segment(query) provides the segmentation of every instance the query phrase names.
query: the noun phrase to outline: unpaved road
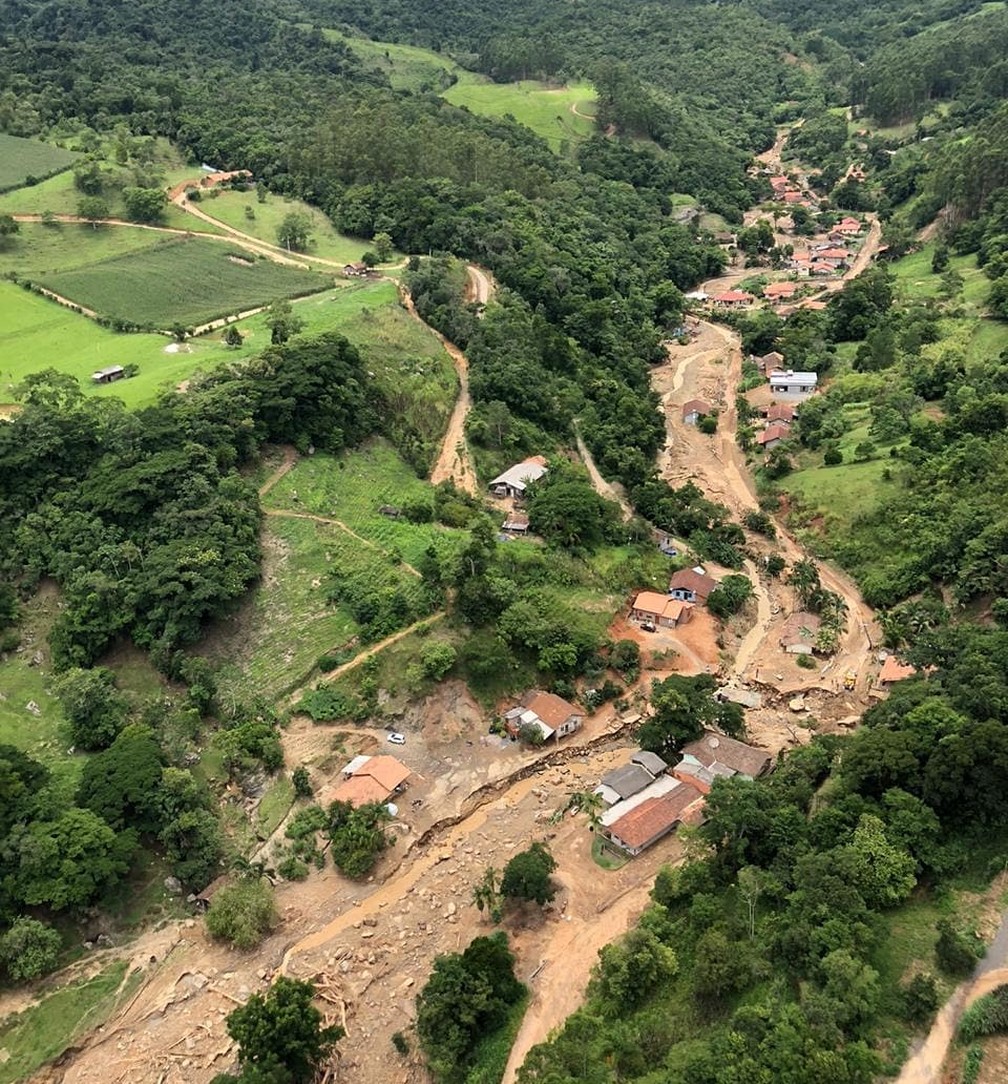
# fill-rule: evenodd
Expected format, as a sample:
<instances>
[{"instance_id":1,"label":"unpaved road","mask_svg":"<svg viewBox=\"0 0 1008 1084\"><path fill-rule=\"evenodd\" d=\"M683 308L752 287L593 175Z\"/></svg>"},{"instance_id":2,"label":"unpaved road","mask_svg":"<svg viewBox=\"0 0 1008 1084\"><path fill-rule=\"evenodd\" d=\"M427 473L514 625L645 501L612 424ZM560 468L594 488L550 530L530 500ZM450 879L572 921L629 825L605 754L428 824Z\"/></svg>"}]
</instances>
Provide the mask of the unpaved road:
<instances>
[{"instance_id":1,"label":"unpaved road","mask_svg":"<svg viewBox=\"0 0 1008 1084\"><path fill-rule=\"evenodd\" d=\"M651 380L662 399L666 415L667 444L658 464L662 474L678 486L691 476L710 497L727 505L736 517L759 507L752 480L736 440L737 419L734 398L741 376L742 352L739 337L724 327L701 321L701 335L685 347L669 346L669 362L653 371ZM859 675L859 688L866 689L873 644L879 642L872 612L863 601L853 581L828 563L818 562L822 585L840 594L848 608L846 629L831 667L833 674L853 670ZM734 669L738 677L748 676L747 669L764 668L777 671L784 661L776 641L785 613L778 622L767 622L768 601L757 596L759 615L757 625L761 632L747 634ZM721 407L716 435L707 438L694 427L682 424L680 406L691 398L702 398ZM790 564L807 556L785 527L778 521L776 547Z\"/></svg>"},{"instance_id":2,"label":"unpaved road","mask_svg":"<svg viewBox=\"0 0 1008 1084\"><path fill-rule=\"evenodd\" d=\"M896 1084L943 1084L943 1066L963 1012L977 999L1008 983L1008 913L1006 913L995 937L971 978L959 985L937 1015L928 1034L921 1045L904 1064Z\"/></svg>"},{"instance_id":3,"label":"unpaved road","mask_svg":"<svg viewBox=\"0 0 1008 1084\"><path fill-rule=\"evenodd\" d=\"M589 450L585 444L579 430L575 425L576 444L581 458L596 492L605 499L618 504L621 509L624 521L628 521L633 516L633 510L629 503L621 486L609 482L601 475Z\"/></svg>"},{"instance_id":4,"label":"unpaved road","mask_svg":"<svg viewBox=\"0 0 1008 1084\"><path fill-rule=\"evenodd\" d=\"M466 268L467 280L466 301L484 306L489 302L496 292L496 284L490 272L473 264L468 264Z\"/></svg>"},{"instance_id":5,"label":"unpaved road","mask_svg":"<svg viewBox=\"0 0 1008 1084\"><path fill-rule=\"evenodd\" d=\"M439 332L424 322L417 312L411 296L401 283L399 289L401 300L408 313L438 339L454 363L459 382L459 393L445 432L439 453L431 471L430 482L435 485L445 481L452 481L457 488L471 495L476 495L480 490L465 438L465 424L471 405L468 381L468 363L462 351Z\"/></svg>"}]
</instances>

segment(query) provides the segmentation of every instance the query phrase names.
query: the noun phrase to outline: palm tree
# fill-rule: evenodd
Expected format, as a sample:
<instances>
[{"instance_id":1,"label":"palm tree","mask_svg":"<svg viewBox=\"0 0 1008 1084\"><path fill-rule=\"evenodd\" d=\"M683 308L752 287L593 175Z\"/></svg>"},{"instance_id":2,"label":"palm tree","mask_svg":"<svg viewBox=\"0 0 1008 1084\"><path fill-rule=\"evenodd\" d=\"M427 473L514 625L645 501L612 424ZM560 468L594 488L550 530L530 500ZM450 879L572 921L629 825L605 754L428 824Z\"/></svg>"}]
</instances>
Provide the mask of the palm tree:
<instances>
[{"instance_id":1,"label":"palm tree","mask_svg":"<svg viewBox=\"0 0 1008 1084\"><path fill-rule=\"evenodd\" d=\"M600 814L604 805L601 795L588 791L580 791L572 793L568 807L573 808L585 813L588 817L591 830L595 831L600 823Z\"/></svg>"},{"instance_id":2,"label":"palm tree","mask_svg":"<svg viewBox=\"0 0 1008 1084\"><path fill-rule=\"evenodd\" d=\"M802 609L807 609L812 599L821 587L818 569L814 561L806 558L795 563L786 581L794 588Z\"/></svg>"},{"instance_id":3,"label":"palm tree","mask_svg":"<svg viewBox=\"0 0 1008 1084\"><path fill-rule=\"evenodd\" d=\"M481 913L486 909L490 920L496 923L500 921L502 912L499 894L500 880L500 873L492 867L488 867L481 881L473 887L472 898L473 902Z\"/></svg>"}]
</instances>

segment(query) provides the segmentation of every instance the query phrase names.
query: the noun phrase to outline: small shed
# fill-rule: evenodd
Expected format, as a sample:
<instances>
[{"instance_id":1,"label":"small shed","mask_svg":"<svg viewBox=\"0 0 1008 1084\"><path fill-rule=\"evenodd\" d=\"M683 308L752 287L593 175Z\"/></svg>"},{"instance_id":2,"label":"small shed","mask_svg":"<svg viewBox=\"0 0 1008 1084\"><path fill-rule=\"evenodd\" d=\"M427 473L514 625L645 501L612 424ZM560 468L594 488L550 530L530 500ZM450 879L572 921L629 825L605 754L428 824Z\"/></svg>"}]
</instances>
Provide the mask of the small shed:
<instances>
[{"instance_id":1,"label":"small shed","mask_svg":"<svg viewBox=\"0 0 1008 1084\"><path fill-rule=\"evenodd\" d=\"M125 377L126 373L124 367L120 365L115 365L101 369L91 374L91 380L97 384L109 384Z\"/></svg>"}]
</instances>

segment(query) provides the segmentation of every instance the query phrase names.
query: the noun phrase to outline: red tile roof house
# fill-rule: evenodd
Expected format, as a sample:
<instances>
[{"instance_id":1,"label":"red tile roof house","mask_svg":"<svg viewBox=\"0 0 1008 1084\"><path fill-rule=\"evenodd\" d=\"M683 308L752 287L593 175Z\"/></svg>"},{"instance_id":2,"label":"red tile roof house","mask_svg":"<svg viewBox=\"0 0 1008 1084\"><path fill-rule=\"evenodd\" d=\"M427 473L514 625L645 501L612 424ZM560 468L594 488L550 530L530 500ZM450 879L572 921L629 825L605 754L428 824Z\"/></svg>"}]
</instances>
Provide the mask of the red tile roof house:
<instances>
[{"instance_id":1,"label":"red tile roof house","mask_svg":"<svg viewBox=\"0 0 1008 1084\"><path fill-rule=\"evenodd\" d=\"M798 291L798 283L791 281L784 281L768 284L763 290L763 297L771 302L785 300L791 298Z\"/></svg>"},{"instance_id":2,"label":"red tile roof house","mask_svg":"<svg viewBox=\"0 0 1008 1084\"><path fill-rule=\"evenodd\" d=\"M776 422L769 425L757 435L756 440L759 445L763 447L765 451L769 451L791 435L788 426L779 422Z\"/></svg>"},{"instance_id":3,"label":"red tile roof house","mask_svg":"<svg viewBox=\"0 0 1008 1084\"><path fill-rule=\"evenodd\" d=\"M551 738L556 740L579 729L583 723L584 712L555 694L533 690L523 696L518 706L509 710L504 716L506 730L515 739L523 725L533 725L539 729L545 741Z\"/></svg>"},{"instance_id":4,"label":"red tile roof house","mask_svg":"<svg viewBox=\"0 0 1008 1084\"><path fill-rule=\"evenodd\" d=\"M710 299L715 305L727 308L740 308L749 306L756 300L754 296L744 291L734 290L727 291L713 295Z\"/></svg>"},{"instance_id":5,"label":"red tile roof house","mask_svg":"<svg viewBox=\"0 0 1008 1084\"><path fill-rule=\"evenodd\" d=\"M351 760L342 770L343 782L334 789L328 791L320 801L326 806L335 801L345 801L356 807L373 802L384 803L403 790L411 774L410 770L394 757L386 755L371 756L361 755Z\"/></svg>"},{"instance_id":6,"label":"red tile roof house","mask_svg":"<svg viewBox=\"0 0 1008 1084\"><path fill-rule=\"evenodd\" d=\"M717 582L700 568L679 570L671 578L669 586L669 594L673 599L693 603L705 603L712 590L717 586Z\"/></svg>"},{"instance_id":7,"label":"red tile roof house","mask_svg":"<svg viewBox=\"0 0 1008 1084\"><path fill-rule=\"evenodd\" d=\"M691 604L654 591L641 591L634 598L631 604L629 620L640 623L651 623L657 627L674 628L689 622L693 608Z\"/></svg>"},{"instance_id":8,"label":"red tile roof house","mask_svg":"<svg viewBox=\"0 0 1008 1084\"><path fill-rule=\"evenodd\" d=\"M689 401L682 406L682 418L684 423L690 425L695 425L701 416L711 414L712 408L710 404L703 400L698 399L694 399Z\"/></svg>"},{"instance_id":9,"label":"red tile roof house","mask_svg":"<svg viewBox=\"0 0 1008 1084\"><path fill-rule=\"evenodd\" d=\"M819 616L810 613L798 612L790 616L782 629L779 642L786 652L790 654L801 654L812 655L821 623Z\"/></svg>"}]
</instances>

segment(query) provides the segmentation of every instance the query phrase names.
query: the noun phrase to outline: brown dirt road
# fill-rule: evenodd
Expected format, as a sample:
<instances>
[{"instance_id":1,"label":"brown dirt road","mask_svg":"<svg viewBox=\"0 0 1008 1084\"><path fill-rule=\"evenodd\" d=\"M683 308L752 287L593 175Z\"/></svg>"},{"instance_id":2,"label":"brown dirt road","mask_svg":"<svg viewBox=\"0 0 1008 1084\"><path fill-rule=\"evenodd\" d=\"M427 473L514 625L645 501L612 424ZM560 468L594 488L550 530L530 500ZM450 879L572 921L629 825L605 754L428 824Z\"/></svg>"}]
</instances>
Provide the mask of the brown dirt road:
<instances>
[{"instance_id":1,"label":"brown dirt road","mask_svg":"<svg viewBox=\"0 0 1008 1084\"><path fill-rule=\"evenodd\" d=\"M759 506L745 459L735 440L737 421L733 395L741 377L742 349L737 335L725 328L702 321L700 337L686 346L670 345L668 363L652 372L653 383L665 407L668 438L659 466L663 475L678 486L691 476L711 498L726 504L737 518ZM849 577L827 563L819 562L820 576L824 585L842 596L848 608L847 629L830 669L835 674L853 668L864 682L878 634L874 627L874 617ZM777 628L786 615L762 628L767 619L767 600L758 598L762 636L752 633L745 638L742 657L736 660L735 672L740 678L756 667L776 671L782 664L782 654L776 644ZM722 405L717 434L709 438L681 421L681 404L694 397ZM805 552L779 521L777 547L790 563L804 558Z\"/></svg>"},{"instance_id":2,"label":"brown dirt road","mask_svg":"<svg viewBox=\"0 0 1008 1084\"><path fill-rule=\"evenodd\" d=\"M452 481L458 489L475 496L479 491L479 486L465 439L465 424L471 405L468 382L468 363L462 351L444 336L424 322L417 312L411 296L401 283L399 289L401 300L408 313L439 340L453 361L459 381L459 393L445 432L439 453L431 470L430 481L436 485L443 481Z\"/></svg>"}]
</instances>

